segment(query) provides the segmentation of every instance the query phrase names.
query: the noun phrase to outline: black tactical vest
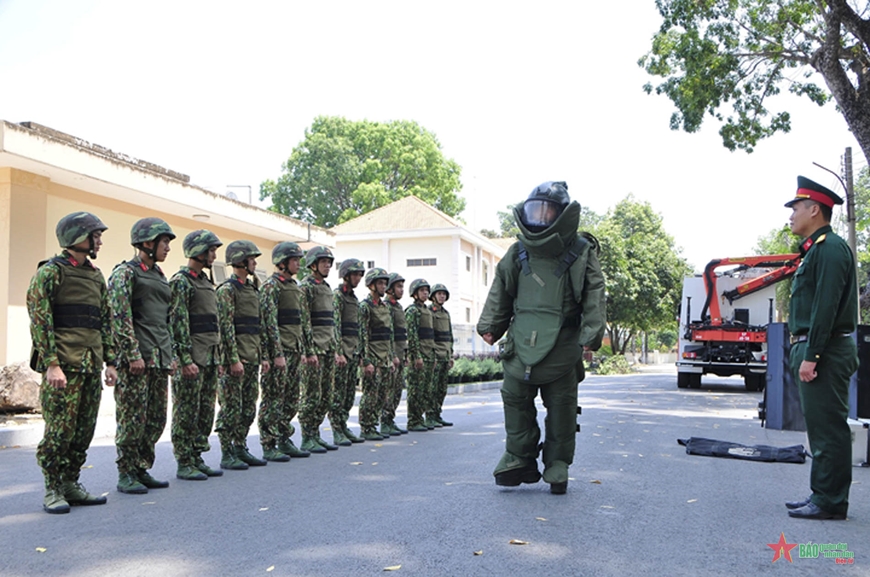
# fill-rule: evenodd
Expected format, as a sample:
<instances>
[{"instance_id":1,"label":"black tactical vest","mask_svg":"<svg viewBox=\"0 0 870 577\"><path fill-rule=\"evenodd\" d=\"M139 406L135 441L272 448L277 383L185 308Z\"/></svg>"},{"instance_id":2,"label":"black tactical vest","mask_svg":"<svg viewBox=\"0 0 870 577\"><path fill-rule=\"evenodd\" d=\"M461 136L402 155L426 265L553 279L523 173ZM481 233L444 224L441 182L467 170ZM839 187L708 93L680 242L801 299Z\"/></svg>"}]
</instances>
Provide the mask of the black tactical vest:
<instances>
[{"instance_id":1,"label":"black tactical vest","mask_svg":"<svg viewBox=\"0 0 870 577\"><path fill-rule=\"evenodd\" d=\"M341 319L341 353L350 359L358 352L360 339L359 334L359 302L356 296L351 292L343 290L343 287L339 287L335 292L340 297L342 309L340 313Z\"/></svg>"},{"instance_id":2,"label":"black tactical vest","mask_svg":"<svg viewBox=\"0 0 870 577\"><path fill-rule=\"evenodd\" d=\"M94 368L101 370L103 362L101 306L101 295L106 283L102 273L94 267L80 266L72 266L69 261L59 256L47 261L57 265L60 271L60 283L57 288L53 304L53 329L58 360L61 365L75 369L82 367L84 356L89 353L94 355Z\"/></svg>"},{"instance_id":3,"label":"black tactical vest","mask_svg":"<svg viewBox=\"0 0 870 577\"><path fill-rule=\"evenodd\" d=\"M278 297L278 322L282 348L285 353L298 353L302 351L302 345L301 306L302 292L296 282L289 278L285 280L281 277L273 277L275 284L279 288Z\"/></svg>"},{"instance_id":4,"label":"black tactical vest","mask_svg":"<svg viewBox=\"0 0 870 577\"><path fill-rule=\"evenodd\" d=\"M152 360L151 356L156 353L161 357L152 361L157 366L166 369L171 366L173 356L169 326L169 311L171 303L171 288L164 274L155 266L144 270L141 261L133 260L125 263L133 272L134 276L131 304L134 332L139 345L139 351L146 363Z\"/></svg>"},{"instance_id":5,"label":"black tactical vest","mask_svg":"<svg viewBox=\"0 0 870 577\"><path fill-rule=\"evenodd\" d=\"M197 365L206 367L211 357L213 363L220 363L220 356L216 349L220 343L217 312L217 306L214 285L204 274L194 275L187 269L182 269L178 274L182 274L187 277L195 290L191 300L188 304L189 328L192 350L192 358Z\"/></svg>"}]
</instances>

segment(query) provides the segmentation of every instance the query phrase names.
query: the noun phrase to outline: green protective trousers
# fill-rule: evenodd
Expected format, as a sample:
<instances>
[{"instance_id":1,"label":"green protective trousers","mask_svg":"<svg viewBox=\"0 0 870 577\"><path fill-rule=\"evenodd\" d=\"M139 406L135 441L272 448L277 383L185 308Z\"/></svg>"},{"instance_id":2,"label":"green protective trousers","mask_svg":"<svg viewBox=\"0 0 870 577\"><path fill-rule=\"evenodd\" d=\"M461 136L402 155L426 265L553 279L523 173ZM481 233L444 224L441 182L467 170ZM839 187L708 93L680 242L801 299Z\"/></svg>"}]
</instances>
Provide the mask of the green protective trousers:
<instances>
[{"instance_id":1,"label":"green protective trousers","mask_svg":"<svg viewBox=\"0 0 870 577\"><path fill-rule=\"evenodd\" d=\"M504 406L507 453L527 463L536 461L541 433L537 420L535 401L539 389L543 403L547 410L543 448L543 459L546 482L558 482L567 481L567 466L573 462L576 441L577 407L577 373L573 369L552 382L541 384L531 384L506 373L501 391ZM547 479L547 469L564 471L564 479Z\"/></svg>"},{"instance_id":2,"label":"green protective trousers","mask_svg":"<svg viewBox=\"0 0 870 577\"><path fill-rule=\"evenodd\" d=\"M812 502L829 513L846 514L848 510L848 499L852 478L852 450L851 431L847 421L849 405L848 395L850 377L858 368L857 346L851 338L835 337L830 340L816 368L817 376L813 381L807 383L800 381L799 368L806 351L807 342L795 343L790 354L790 364L794 379L798 386L812 457L810 485L812 492Z\"/></svg>"},{"instance_id":3,"label":"green protective trousers","mask_svg":"<svg viewBox=\"0 0 870 577\"><path fill-rule=\"evenodd\" d=\"M214 365L206 367L200 366L198 376L192 380L184 378L179 369L171 380L171 386L173 406L172 411L171 438L175 457L179 465L193 465L202 452L209 450L208 438L214 425L218 375L218 367Z\"/></svg>"},{"instance_id":4,"label":"green protective trousers","mask_svg":"<svg viewBox=\"0 0 870 577\"><path fill-rule=\"evenodd\" d=\"M59 487L65 481L78 482L81 467L85 464L87 450L93 438L99 409L102 386L100 373L86 373L74 372L68 369L64 371L67 379L67 386L63 389L56 389L50 386L43 375L40 393L40 398L45 426L44 435L38 446L36 453L37 460L44 473L46 487Z\"/></svg>"},{"instance_id":5,"label":"green protective trousers","mask_svg":"<svg viewBox=\"0 0 870 577\"><path fill-rule=\"evenodd\" d=\"M229 367L225 367L224 374L220 381L218 396L220 407L216 423L216 430L223 448L233 445L246 445L246 440L250 427L253 423L256 415L256 407L259 390L258 379L260 367L260 363L243 363L244 371L241 376L235 377L230 374Z\"/></svg>"},{"instance_id":6,"label":"green protective trousers","mask_svg":"<svg viewBox=\"0 0 870 577\"><path fill-rule=\"evenodd\" d=\"M142 375L134 375L129 372L129 366L123 365L118 369L119 379L114 389L116 405L116 432L115 439L117 454L116 461L119 473L135 473L139 470L146 470L152 468L155 458L155 447L166 425L168 393L168 370L159 368L146 368Z\"/></svg>"}]
</instances>

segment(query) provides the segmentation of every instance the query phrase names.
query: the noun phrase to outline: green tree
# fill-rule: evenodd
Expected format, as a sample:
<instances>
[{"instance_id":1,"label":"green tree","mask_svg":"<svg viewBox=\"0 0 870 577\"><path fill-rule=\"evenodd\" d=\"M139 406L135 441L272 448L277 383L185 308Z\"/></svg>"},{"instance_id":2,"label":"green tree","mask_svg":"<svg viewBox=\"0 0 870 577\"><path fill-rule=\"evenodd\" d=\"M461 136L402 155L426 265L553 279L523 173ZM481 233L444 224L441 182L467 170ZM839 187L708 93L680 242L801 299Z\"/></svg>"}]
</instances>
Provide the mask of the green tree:
<instances>
[{"instance_id":1,"label":"green tree","mask_svg":"<svg viewBox=\"0 0 870 577\"><path fill-rule=\"evenodd\" d=\"M788 132L791 125L788 111L770 112L767 103L785 86L790 93L807 97L819 105L834 100L870 163L870 57L870 22L867 18L867 5L857 9L846 0L655 0L664 22L653 39L651 49L638 63L651 75L664 78L656 87L648 83L643 90L666 95L678 109L670 118L671 128L694 132L699 129L705 116L709 114L722 124L720 134L726 147L731 150L738 148L751 152L758 141L779 131ZM721 111L729 103L731 112Z\"/></svg>"},{"instance_id":2,"label":"green tree","mask_svg":"<svg viewBox=\"0 0 870 577\"><path fill-rule=\"evenodd\" d=\"M265 180L260 187L260 200L271 199L273 211L325 227L330 227L410 195L416 196L450 216L457 216L466 206L461 196L460 167L455 161L445 158L436 136L413 121L395 121L384 123L365 121L352 121L339 117L320 116L306 129L304 140L294 148L290 157L283 165L283 174L276 180Z\"/></svg>"},{"instance_id":3,"label":"green tree","mask_svg":"<svg viewBox=\"0 0 870 577\"><path fill-rule=\"evenodd\" d=\"M608 212L593 231L601 243L600 259L607 285L607 310L608 332L613 353L623 354L634 336L642 332L673 325L680 300L683 280L692 270L674 243L674 239L664 230L662 218L647 202L639 202L629 195Z\"/></svg>"}]
</instances>

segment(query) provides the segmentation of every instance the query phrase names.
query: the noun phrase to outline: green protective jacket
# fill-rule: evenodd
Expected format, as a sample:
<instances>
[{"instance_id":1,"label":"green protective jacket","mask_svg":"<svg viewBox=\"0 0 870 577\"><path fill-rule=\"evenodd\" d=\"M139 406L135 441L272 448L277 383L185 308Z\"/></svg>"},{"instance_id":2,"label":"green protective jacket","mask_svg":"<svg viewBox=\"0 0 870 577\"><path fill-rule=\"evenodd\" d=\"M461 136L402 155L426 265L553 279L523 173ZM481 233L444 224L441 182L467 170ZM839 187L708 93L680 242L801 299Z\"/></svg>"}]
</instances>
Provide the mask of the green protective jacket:
<instances>
[{"instance_id":1,"label":"green protective jacket","mask_svg":"<svg viewBox=\"0 0 870 577\"><path fill-rule=\"evenodd\" d=\"M598 257L598 243L591 235L578 233L580 205L572 201L552 226L541 232L533 233L524 227L519 217L519 206L514 208L515 219L521 231L518 242L511 246L499 264L477 327L478 334L491 333L495 341L505 336L501 355L506 373L534 384L550 382L577 368L579 381L583 376L582 355L584 346L596 351L600 347L605 328L605 284Z\"/></svg>"},{"instance_id":2,"label":"green protective jacket","mask_svg":"<svg viewBox=\"0 0 870 577\"><path fill-rule=\"evenodd\" d=\"M170 326L172 333L174 350L182 366L194 363L202 367L219 365L221 360L216 296L214 285L207 276L183 265L178 272L169 280L172 291L172 305L170 311Z\"/></svg>"},{"instance_id":3,"label":"green protective jacket","mask_svg":"<svg viewBox=\"0 0 870 577\"><path fill-rule=\"evenodd\" d=\"M434 347L435 357L439 359L448 359L452 358L454 341L451 320L449 312L441 305L433 304L430 307L433 321L434 339L435 343Z\"/></svg>"},{"instance_id":4,"label":"green protective jacket","mask_svg":"<svg viewBox=\"0 0 870 577\"><path fill-rule=\"evenodd\" d=\"M360 332L359 315L360 303L352 288L342 283L334 292L333 304L335 311L336 322L339 323L337 327L337 338L339 342L339 352L351 360L360 352Z\"/></svg>"}]
</instances>

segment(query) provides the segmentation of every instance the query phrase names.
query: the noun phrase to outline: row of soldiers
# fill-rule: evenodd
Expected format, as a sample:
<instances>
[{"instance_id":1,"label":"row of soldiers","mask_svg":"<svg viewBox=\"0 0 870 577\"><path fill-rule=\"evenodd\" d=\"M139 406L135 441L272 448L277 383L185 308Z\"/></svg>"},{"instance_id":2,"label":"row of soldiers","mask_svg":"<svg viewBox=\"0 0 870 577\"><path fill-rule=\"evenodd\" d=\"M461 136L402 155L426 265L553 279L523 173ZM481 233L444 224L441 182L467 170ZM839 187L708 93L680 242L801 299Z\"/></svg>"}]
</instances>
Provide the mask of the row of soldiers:
<instances>
[{"instance_id":1,"label":"row of soldiers","mask_svg":"<svg viewBox=\"0 0 870 577\"><path fill-rule=\"evenodd\" d=\"M340 265L341 286L333 291L327 282L335 258L326 246L313 247L304 256L309 272L300 283L293 278L301 270L303 253L297 243L281 242L271 251L275 272L261 286L255 274L260 249L250 240L233 241L226 248L226 261L233 273L216 288L208 273L222 241L208 229L191 232L182 242L187 264L167 280L158 263L166 260L175 234L165 221L152 217L137 220L130 233L136 256L114 268L107 283L94 263L107 226L94 214L80 211L61 218L55 231L63 253L39 264L26 295L33 345L31 367L44 375L40 394L46 431L36 453L45 478L44 509L50 513L68 513L71 505L105 504L107 497L90 494L78 480L94 432L101 394L103 364L106 384L115 388L118 491L138 495L170 484L151 475L156 444L165 427L170 375L173 404L171 436L179 480L204 480L224 474L221 469L240 470L338 449L351 444L451 425L441 417L447 373L452 364L452 327L444 303L450 296L446 287L417 279L408 288L414 302L403 311L404 278L377 267L366 272L361 261L349 258ZM202 458L214 425L221 445L220 470L208 466ZM257 397L262 458L255 457L247 447L247 434L257 415ZM408 431L394 422L405 379L403 366L407 372ZM347 423L361 376L360 436L352 432ZM328 415L334 442L321 438L320 427ZM296 412L303 433L300 447L292 441ZM369 294L360 302L354 292L364 276ZM221 406L215 424L215 397Z\"/></svg>"}]
</instances>

